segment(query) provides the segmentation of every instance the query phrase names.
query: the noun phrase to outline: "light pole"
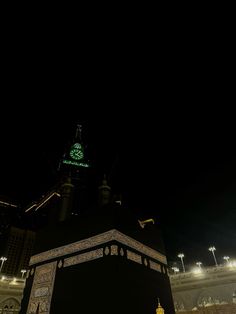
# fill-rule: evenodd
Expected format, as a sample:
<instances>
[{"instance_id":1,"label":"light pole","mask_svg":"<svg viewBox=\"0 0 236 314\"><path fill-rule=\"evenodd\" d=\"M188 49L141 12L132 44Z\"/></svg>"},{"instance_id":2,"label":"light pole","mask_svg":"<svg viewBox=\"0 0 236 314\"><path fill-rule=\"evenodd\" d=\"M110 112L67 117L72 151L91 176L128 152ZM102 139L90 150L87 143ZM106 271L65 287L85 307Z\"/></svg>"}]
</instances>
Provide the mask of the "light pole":
<instances>
[{"instance_id":1,"label":"light pole","mask_svg":"<svg viewBox=\"0 0 236 314\"><path fill-rule=\"evenodd\" d=\"M172 267L172 269L176 275L179 271L179 268L176 267Z\"/></svg>"},{"instance_id":2,"label":"light pole","mask_svg":"<svg viewBox=\"0 0 236 314\"><path fill-rule=\"evenodd\" d=\"M22 275L21 278L23 278L25 273L26 273L26 270L24 269L21 270Z\"/></svg>"},{"instance_id":3,"label":"light pole","mask_svg":"<svg viewBox=\"0 0 236 314\"><path fill-rule=\"evenodd\" d=\"M0 272L0 274L3 267L4 262L8 259L5 257L1 257L0 259L1 261Z\"/></svg>"},{"instance_id":4,"label":"light pole","mask_svg":"<svg viewBox=\"0 0 236 314\"><path fill-rule=\"evenodd\" d=\"M214 247L210 247L209 250L210 251L212 252L214 258L215 264L215 266L219 266L218 265L214 251L217 249L213 246Z\"/></svg>"},{"instance_id":5,"label":"light pole","mask_svg":"<svg viewBox=\"0 0 236 314\"><path fill-rule=\"evenodd\" d=\"M229 261L230 257L228 256L224 256L223 259L226 260L227 263L229 263Z\"/></svg>"},{"instance_id":6,"label":"light pole","mask_svg":"<svg viewBox=\"0 0 236 314\"><path fill-rule=\"evenodd\" d=\"M196 265L201 269L202 262L196 262Z\"/></svg>"},{"instance_id":7,"label":"light pole","mask_svg":"<svg viewBox=\"0 0 236 314\"><path fill-rule=\"evenodd\" d=\"M178 253L178 257L181 259L183 270L183 272L185 272L185 268L183 260L184 256L183 252L182 254L181 252L179 255Z\"/></svg>"}]
</instances>

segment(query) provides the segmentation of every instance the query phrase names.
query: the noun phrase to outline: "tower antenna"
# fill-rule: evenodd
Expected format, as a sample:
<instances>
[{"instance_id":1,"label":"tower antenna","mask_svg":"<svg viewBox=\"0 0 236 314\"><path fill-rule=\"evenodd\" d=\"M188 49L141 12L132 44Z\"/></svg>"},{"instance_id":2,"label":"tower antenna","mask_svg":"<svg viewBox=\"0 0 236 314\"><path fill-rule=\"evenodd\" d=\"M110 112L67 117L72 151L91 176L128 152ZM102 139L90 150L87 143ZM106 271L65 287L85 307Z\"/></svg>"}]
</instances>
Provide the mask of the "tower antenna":
<instances>
[{"instance_id":1,"label":"tower antenna","mask_svg":"<svg viewBox=\"0 0 236 314\"><path fill-rule=\"evenodd\" d=\"M75 135L76 139L77 139L81 140L82 126L81 124L77 124L76 133L76 137Z\"/></svg>"}]
</instances>

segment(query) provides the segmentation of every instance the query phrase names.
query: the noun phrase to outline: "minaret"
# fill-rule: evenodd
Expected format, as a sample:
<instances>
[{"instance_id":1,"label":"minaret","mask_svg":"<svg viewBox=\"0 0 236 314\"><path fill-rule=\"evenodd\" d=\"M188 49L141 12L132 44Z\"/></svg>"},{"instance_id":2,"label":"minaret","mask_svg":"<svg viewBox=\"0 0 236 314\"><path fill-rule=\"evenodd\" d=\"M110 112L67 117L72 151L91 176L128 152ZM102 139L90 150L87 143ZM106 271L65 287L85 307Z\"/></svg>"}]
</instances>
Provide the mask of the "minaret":
<instances>
[{"instance_id":1,"label":"minaret","mask_svg":"<svg viewBox=\"0 0 236 314\"><path fill-rule=\"evenodd\" d=\"M103 206L110 203L111 197L111 190L110 185L109 187L105 174L104 177L102 181L102 184L98 187L99 193L98 198L99 206Z\"/></svg>"},{"instance_id":2,"label":"minaret","mask_svg":"<svg viewBox=\"0 0 236 314\"><path fill-rule=\"evenodd\" d=\"M62 185L61 190L61 206L59 214L59 221L61 222L66 220L70 215L72 207L73 199L73 194L74 186L71 181L71 177L69 176L68 176L65 181Z\"/></svg>"},{"instance_id":3,"label":"minaret","mask_svg":"<svg viewBox=\"0 0 236 314\"><path fill-rule=\"evenodd\" d=\"M156 310L156 314L165 314L165 312L161 305L160 304L159 297L158 300L158 308Z\"/></svg>"}]
</instances>

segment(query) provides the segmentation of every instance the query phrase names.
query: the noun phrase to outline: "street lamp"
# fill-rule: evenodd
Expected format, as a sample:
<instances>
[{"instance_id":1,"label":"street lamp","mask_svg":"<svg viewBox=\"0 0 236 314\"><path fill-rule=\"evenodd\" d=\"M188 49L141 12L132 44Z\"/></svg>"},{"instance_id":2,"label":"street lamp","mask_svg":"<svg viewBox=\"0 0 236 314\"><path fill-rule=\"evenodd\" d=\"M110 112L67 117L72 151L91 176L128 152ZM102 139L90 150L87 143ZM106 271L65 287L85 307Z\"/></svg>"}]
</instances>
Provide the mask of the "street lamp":
<instances>
[{"instance_id":1,"label":"street lamp","mask_svg":"<svg viewBox=\"0 0 236 314\"><path fill-rule=\"evenodd\" d=\"M8 259L5 257L1 257L0 259L1 261L0 272L0 274L3 267L4 262Z\"/></svg>"},{"instance_id":2,"label":"street lamp","mask_svg":"<svg viewBox=\"0 0 236 314\"><path fill-rule=\"evenodd\" d=\"M228 264L229 262L230 257L229 256L225 256L222 258L227 261Z\"/></svg>"},{"instance_id":3,"label":"street lamp","mask_svg":"<svg viewBox=\"0 0 236 314\"><path fill-rule=\"evenodd\" d=\"M21 278L23 278L25 273L26 273L26 270L24 269L21 270L22 275Z\"/></svg>"},{"instance_id":4,"label":"street lamp","mask_svg":"<svg viewBox=\"0 0 236 314\"><path fill-rule=\"evenodd\" d=\"M202 262L196 262L196 265L201 269Z\"/></svg>"},{"instance_id":5,"label":"street lamp","mask_svg":"<svg viewBox=\"0 0 236 314\"><path fill-rule=\"evenodd\" d=\"M210 247L209 250L210 251L212 252L214 258L215 264L215 266L219 266L218 265L214 251L217 249L213 246L214 247Z\"/></svg>"},{"instance_id":6,"label":"street lamp","mask_svg":"<svg viewBox=\"0 0 236 314\"><path fill-rule=\"evenodd\" d=\"M184 256L183 252L182 254L181 252L179 255L178 253L178 257L181 259L183 270L183 272L185 272L185 268L183 260Z\"/></svg>"},{"instance_id":7,"label":"street lamp","mask_svg":"<svg viewBox=\"0 0 236 314\"><path fill-rule=\"evenodd\" d=\"M179 271L179 268L176 267L172 267L172 269L176 275Z\"/></svg>"}]
</instances>

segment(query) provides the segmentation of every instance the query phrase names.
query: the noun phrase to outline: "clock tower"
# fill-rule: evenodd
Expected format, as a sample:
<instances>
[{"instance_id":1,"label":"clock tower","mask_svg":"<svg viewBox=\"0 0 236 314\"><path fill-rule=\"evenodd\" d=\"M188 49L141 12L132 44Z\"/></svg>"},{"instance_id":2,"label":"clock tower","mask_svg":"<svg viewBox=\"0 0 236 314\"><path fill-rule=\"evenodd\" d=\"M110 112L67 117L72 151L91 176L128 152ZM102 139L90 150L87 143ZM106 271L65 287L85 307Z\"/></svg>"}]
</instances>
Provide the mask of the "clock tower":
<instances>
[{"instance_id":1,"label":"clock tower","mask_svg":"<svg viewBox=\"0 0 236 314\"><path fill-rule=\"evenodd\" d=\"M82 137L81 135L82 127L81 125L77 125L76 133L74 141L69 150L64 156L62 160L62 164L65 165L69 166L70 169L76 169L78 170L84 168L88 168L89 166L88 162L86 160L85 155L84 146L82 142Z\"/></svg>"},{"instance_id":2,"label":"clock tower","mask_svg":"<svg viewBox=\"0 0 236 314\"><path fill-rule=\"evenodd\" d=\"M58 214L56 214L55 219L61 222L68 219L73 214L73 208L76 207L76 211L80 210L81 208L78 209L78 203L81 203L80 199L84 198L81 191L81 186L86 186L86 183L88 175L88 169L90 166L86 157L86 153L84 145L82 139L82 126L78 124L76 129L76 133L74 138L72 142L69 146L60 163L59 169L61 173L62 177L62 182L60 191L61 199L60 209Z\"/></svg>"}]
</instances>

